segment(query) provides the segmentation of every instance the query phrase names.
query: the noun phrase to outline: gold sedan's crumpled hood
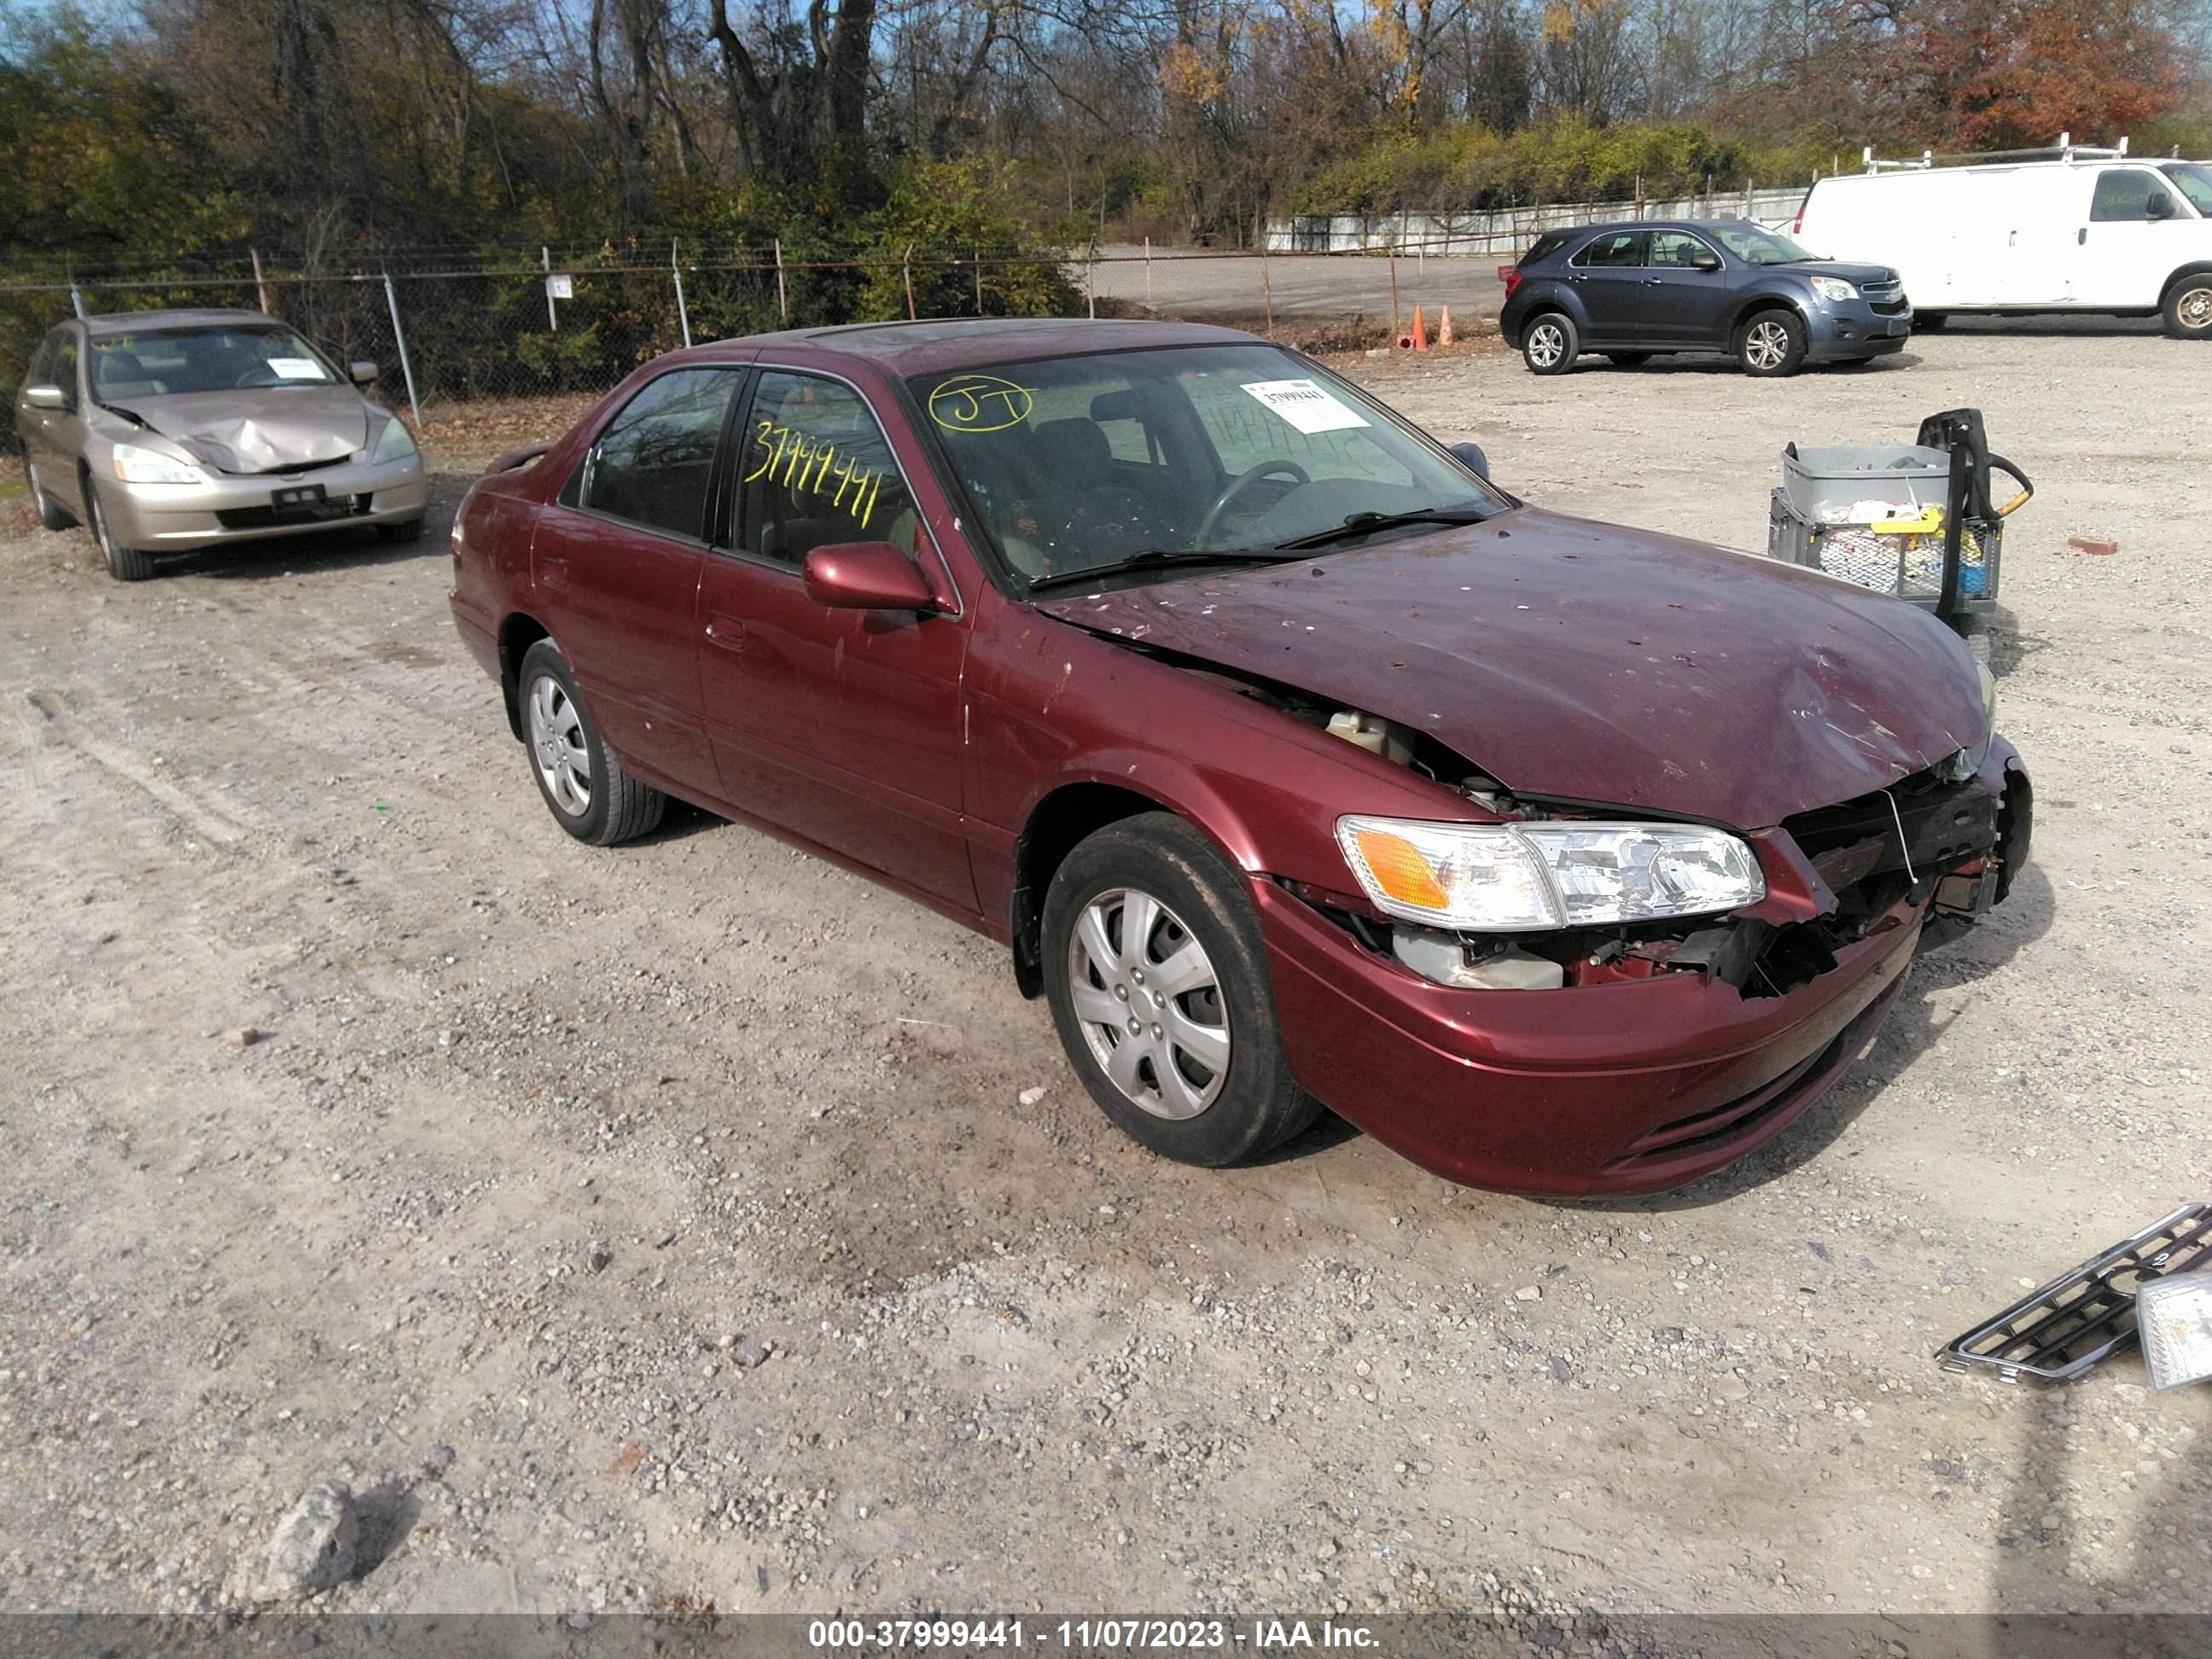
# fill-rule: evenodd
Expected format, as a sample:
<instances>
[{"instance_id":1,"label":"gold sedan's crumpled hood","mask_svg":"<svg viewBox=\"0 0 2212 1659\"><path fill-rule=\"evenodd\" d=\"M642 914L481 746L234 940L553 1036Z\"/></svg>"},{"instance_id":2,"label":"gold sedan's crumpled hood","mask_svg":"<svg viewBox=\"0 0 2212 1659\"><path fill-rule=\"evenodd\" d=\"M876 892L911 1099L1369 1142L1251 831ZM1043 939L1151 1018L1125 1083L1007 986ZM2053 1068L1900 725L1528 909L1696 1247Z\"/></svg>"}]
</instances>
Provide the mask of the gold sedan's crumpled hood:
<instances>
[{"instance_id":1,"label":"gold sedan's crumpled hood","mask_svg":"<svg viewBox=\"0 0 2212 1659\"><path fill-rule=\"evenodd\" d=\"M278 472L345 459L368 447L371 411L364 399L349 386L328 386L122 398L108 407L132 417L211 467L230 475Z\"/></svg>"}]
</instances>

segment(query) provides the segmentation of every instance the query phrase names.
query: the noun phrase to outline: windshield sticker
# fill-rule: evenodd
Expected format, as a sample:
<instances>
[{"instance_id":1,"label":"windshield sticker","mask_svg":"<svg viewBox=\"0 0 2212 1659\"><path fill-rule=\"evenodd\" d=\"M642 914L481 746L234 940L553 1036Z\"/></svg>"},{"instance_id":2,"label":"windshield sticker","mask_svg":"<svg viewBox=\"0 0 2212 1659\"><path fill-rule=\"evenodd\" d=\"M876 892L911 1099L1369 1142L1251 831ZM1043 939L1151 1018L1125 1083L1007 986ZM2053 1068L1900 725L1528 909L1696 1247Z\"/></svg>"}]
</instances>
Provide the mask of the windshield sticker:
<instances>
[{"instance_id":1,"label":"windshield sticker","mask_svg":"<svg viewBox=\"0 0 2212 1659\"><path fill-rule=\"evenodd\" d=\"M763 455L743 481L749 483L763 479L793 494L830 495L831 507L854 517L863 529L869 526L886 470L866 467L854 456L839 460L834 443L819 443L791 428L764 419L758 423L754 443Z\"/></svg>"},{"instance_id":2,"label":"windshield sticker","mask_svg":"<svg viewBox=\"0 0 2212 1659\"><path fill-rule=\"evenodd\" d=\"M1245 384L1242 389L1302 433L1310 434L1341 429L1369 427L1371 422L1309 378Z\"/></svg>"},{"instance_id":3,"label":"windshield sticker","mask_svg":"<svg viewBox=\"0 0 2212 1659\"><path fill-rule=\"evenodd\" d=\"M324 376L320 367L313 359L285 356L266 359L266 367L282 380L322 380Z\"/></svg>"},{"instance_id":4,"label":"windshield sticker","mask_svg":"<svg viewBox=\"0 0 2212 1659\"><path fill-rule=\"evenodd\" d=\"M988 433L1007 429L1025 422L1034 406L1032 392L1012 381L991 375L975 374L945 381L932 393L927 405L933 420L945 430L960 433Z\"/></svg>"}]
</instances>

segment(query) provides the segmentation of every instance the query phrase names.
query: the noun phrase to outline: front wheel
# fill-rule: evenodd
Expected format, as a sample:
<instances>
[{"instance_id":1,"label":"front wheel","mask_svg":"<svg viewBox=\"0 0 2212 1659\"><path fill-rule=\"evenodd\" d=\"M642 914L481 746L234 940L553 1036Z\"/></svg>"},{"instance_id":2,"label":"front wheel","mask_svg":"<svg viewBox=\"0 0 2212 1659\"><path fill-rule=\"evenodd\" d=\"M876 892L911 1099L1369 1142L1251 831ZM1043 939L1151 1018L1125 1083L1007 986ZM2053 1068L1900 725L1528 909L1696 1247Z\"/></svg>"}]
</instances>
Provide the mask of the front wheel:
<instances>
[{"instance_id":1,"label":"front wheel","mask_svg":"<svg viewBox=\"0 0 2212 1659\"><path fill-rule=\"evenodd\" d=\"M387 544L416 543L421 539L424 532L424 518L419 515L411 519L393 522L380 523L374 527L379 539Z\"/></svg>"},{"instance_id":2,"label":"front wheel","mask_svg":"<svg viewBox=\"0 0 2212 1659\"><path fill-rule=\"evenodd\" d=\"M1525 363L1532 373L1547 375L1561 374L1571 368L1579 350L1578 333L1573 321L1562 313L1545 313L1530 320L1524 331L1522 348Z\"/></svg>"},{"instance_id":3,"label":"front wheel","mask_svg":"<svg viewBox=\"0 0 2212 1659\"><path fill-rule=\"evenodd\" d=\"M106 509L101 506L96 485L87 477L82 486L88 528L100 548L111 576L117 580L132 582L150 579L155 573L151 556L142 550L124 546L117 539Z\"/></svg>"},{"instance_id":4,"label":"front wheel","mask_svg":"<svg viewBox=\"0 0 2212 1659\"><path fill-rule=\"evenodd\" d=\"M2180 279L2169 289L2162 308L2165 332L2171 337L2181 339L2203 339L2212 337L2212 273L2199 273Z\"/></svg>"},{"instance_id":5,"label":"front wheel","mask_svg":"<svg viewBox=\"0 0 2212 1659\"><path fill-rule=\"evenodd\" d=\"M1240 876L1193 825L1169 813L1146 813L1113 823L1080 843L1056 872L1045 900L1042 940L1047 995L1068 1060L1104 1113L1133 1138L1173 1160L1212 1168L1255 1158L1307 1127L1322 1109L1291 1078L1283 1049L1259 926Z\"/></svg>"},{"instance_id":6,"label":"front wheel","mask_svg":"<svg viewBox=\"0 0 2212 1659\"><path fill-rule=\"evenodd\" d=\"M1738 329L1735 354L1744 372L1755 377L1777 378L1794 374L1802 364L1807 348L1807 332L1804 322L1791 311L1772 310L1756 313Z\"/></svg>"},{"instance_id":7,"label":"front wheel","mask_svg":"<svg viewBox=\"0 0 2212 1659\"><path fill-rule=\"evenodd\" d=\"M629 775L601 738L578 696L568 663L550 641L540 640L526 653L517 681L532 772L549 809L567 833L590 845L610 846L644 835L657 826L665 809L666 797Z\"/></svg>"}]
</instances>

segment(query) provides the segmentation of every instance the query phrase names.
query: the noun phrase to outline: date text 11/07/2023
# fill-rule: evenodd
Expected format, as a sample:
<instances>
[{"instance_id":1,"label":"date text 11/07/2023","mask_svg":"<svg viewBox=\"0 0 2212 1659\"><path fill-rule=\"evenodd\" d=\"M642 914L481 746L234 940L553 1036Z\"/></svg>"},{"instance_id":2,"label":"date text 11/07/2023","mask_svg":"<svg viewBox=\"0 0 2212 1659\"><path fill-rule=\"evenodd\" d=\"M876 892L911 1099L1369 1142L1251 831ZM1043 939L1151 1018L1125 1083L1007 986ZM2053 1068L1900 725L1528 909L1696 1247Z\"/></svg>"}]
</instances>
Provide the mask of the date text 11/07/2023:
<instances>
[{"instance_id":1,"label":"date text 11/07/2023","mask_svg":"<svg viewBox=\"0 0 2212 1659\"><path fill-rule=\"evenodd\" d=\"M1075 1653L1176 1651L1205 1650L1267 1652L1305 1650L1376 1650L1379 1644L1376 1632L1361 1624L1334 1620L1129 1618L1039 1619L1030 1618L812 1620L808 1624L808 1645L817 1650L921 1650L1041 1648Z\"/></svg>"}]
</instances>

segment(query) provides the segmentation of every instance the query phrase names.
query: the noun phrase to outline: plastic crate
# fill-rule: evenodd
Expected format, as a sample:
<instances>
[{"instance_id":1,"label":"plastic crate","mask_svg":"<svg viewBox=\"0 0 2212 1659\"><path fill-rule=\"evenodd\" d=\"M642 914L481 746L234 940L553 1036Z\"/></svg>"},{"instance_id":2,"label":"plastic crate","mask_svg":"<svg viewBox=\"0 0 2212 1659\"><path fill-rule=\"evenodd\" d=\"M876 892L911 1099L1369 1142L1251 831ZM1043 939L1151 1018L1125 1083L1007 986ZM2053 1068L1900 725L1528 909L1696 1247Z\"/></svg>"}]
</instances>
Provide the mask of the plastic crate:
<instances>
[{"instance_id":1,"label":"plastic crate","mask_svg":"<svg viewBox=\"0 0 2212 1659\"><path fill-rule=\"evenodd\" d=\"M1911 516L1925 507L1947 506L1951 459L1948 450L1915 446L1830 446L1784 453L1783 490L1795 515L1811 525L1850 524Z\"/></svg>"},{"instance_id":2,"label":"plastic crate","mask_svg":"<svg viewBox=\"0 0 2212 1659\"><path fill-rule=\"evenodd\" d=\"M1809 522L1800 515L1788 485L1772 491L1768 549L1771 556L1814 568L1860 586L1931 607L1941 603L1945 539L1942 533L1903 533L1877 531L1863 524ZM1957 609L1980 612L1993 608L2002 546L2002 520L1968 520L1961 526Z\"/></svg>"}]
</instances>

